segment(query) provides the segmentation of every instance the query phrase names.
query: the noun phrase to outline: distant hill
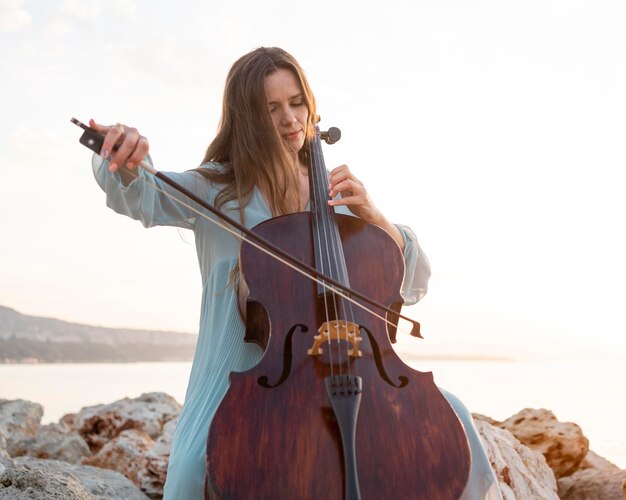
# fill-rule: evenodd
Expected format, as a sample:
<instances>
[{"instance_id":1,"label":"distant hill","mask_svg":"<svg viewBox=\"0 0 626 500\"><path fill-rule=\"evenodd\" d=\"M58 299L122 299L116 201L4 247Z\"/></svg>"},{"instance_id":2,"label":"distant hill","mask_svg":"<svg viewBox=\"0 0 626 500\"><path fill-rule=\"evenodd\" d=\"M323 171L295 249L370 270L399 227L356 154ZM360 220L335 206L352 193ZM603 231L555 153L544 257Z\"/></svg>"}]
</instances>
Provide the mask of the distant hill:
<instances>
[{"instance_id":1,"label":"distant hill","mask_svg":"<svg viewBox=\"0 0 626 500\"><path fill-rule=\"evenodd\" d=\"M25 315L5 306L0 306L0 363L31 362L123 362L146 361L186 361L192 359L197 339L196 335L177 332L109 328L73 323L51 318Z\"/></svg>"}]
</instances>

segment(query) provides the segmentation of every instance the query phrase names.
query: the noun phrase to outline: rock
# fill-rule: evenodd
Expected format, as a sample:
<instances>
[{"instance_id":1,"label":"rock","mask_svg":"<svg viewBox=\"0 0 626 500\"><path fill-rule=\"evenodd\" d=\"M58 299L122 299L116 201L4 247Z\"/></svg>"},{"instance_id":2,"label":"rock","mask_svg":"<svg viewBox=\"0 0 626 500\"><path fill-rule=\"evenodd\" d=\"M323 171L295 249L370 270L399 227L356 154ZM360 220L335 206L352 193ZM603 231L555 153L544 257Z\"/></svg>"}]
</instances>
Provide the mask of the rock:
<instances>
[{"instance_id":1,"label":"rock","mask_svg":"<svg viewBox=\"0 0 626 500\"><path fill-rule=\"evenodd\" d=\"M77 414L75 413L65 414L59 421L58 424L69 431L73 431L76 430L76 418Z\"/></svg>"},{"instance_id":2,"label":"rock","mask_svg":"<svg viewBox=\"0 0 626 500\"><path fill-rule=\"evenodd\" d=\"M152 498L162 498L166 477L172 438L178 419L177 418L166 423L162 434L155 443L148 434L138 430L125 430L117 437L103 446L97 454L89 458L82 459L83 464L116 470L124 475L140 487L142 491Z\"/></svg>"},{"instance_id":3,"label":"rock","mask_svg":"<svg viewBox=\"0 0 626 500\"><path fill-rule=\"evenodd\" d=\"M58 459L72 464L91 453L85 442L77 433L69 434L67 428L55 424L44 426L40 424L43 413L43 407L37 403L21 400L0 400L0 448L5 451L1 454L6 457L30 456L37 458L43 458Z\"/></svg>"},{"instance_id":4,"label":"rock","mask_svg":"<svg viewBox=\"0 0 626 500\"><path fill-rule=\"evenodd\" d=\"M590 450L585 457L579 466L579 469L586 469L591 468L600 470L613 471L620 471L619 467L602 457Z\"/></svg>"},{"instance_id":5,"label":"rock","mask_svg":"<svg viewBox=\"0 0 626 500\"><path fill-rule=\"evenodd\" d=\"M89 456L91 452L84 439L78 434L74 432L68 432L66 427L56 424L50 424L39 428L35 436L23 436L13 440L8 451L9 455L13 457L26 456L45 459L52 459L59 460L70 463L76 463L84 457Z\"/></svg>"},{"instance_id":6,"label":"rock","mask_svg":"<svg viewBox=\"0 0 626 500\"><path fill-rule=\"evenodd\" d=\"M589 441L583 434L581 429L577 424L569 422L565 423L559 422L551 411L543 409L531 409L527 408L512 416L498 425L504 429L508 430L521 442L533 450L541 452L554 472L556 478L564 477L574 472L587 454L589 450Z\"/></svg>"},{"instance_id":7,"label":"rock","mask_svg":"<svg viewBox=\"0 0 626 500\"><path fill-rule=\"evenodd\" d=\"M10 450L14 442L24 437L35 436L40 426L41 419L43 415L43 407L39 404L23 400L8 400L0 399L0 436L4 437L6 451Z\"/></svg>"},{"instance_id":8,"label":"rock","mask_svg":"<svg viewBox=\"0 0 626 500\"><path fill-rule=\"evenodd\" d=\"M7 459L18 456L45 459L58 459L68 463L80 463L86 469L79 469L87 478L89 471L108 469L121 473L154 498L162 497L173 433L181 406L171 397L162 393L150 393L135 399L126 398L107 405L101 405L82 409L79 413L65 415L58 424L40 426L43 410L40 405L23 401L1 401L0 410L0 457ZM63 498L97 498L71 478L50 476L43 465L55 460L40 460L33 472L24 473L24 467L18 468L16 459L9 462L11 467L3 466L5 472L9 469L10 475L0 496L9 494L7 488L11 488L11 498L20 498L19 485L28 484L26 496L42 494L41 499L50 497L44 491L61 490L64 483L68 490L56 497ZM91 457L92 450L97 451L96 455Z\"/></svg>"},{"instance_id":9,"label":"rock","mask_svg":"<svg viewBox=\"0 0 626 500\"><path fill-rule=\"evenodd\" d=\"M562 500L589 500L593 499L612 500L622 500L626 499L626 470L607 470L603 469L587 468L588 469L578 470L569 476L558 479L558 494Z\"/></svg>"},{"instance_id":10,"label":"rock","mask_svg":"<svg viewBox=\"0 0 626 500\"><path fill-rule=\"evenodd\" d=\"M483 421L488 423L494 426L497 426L500 422L493 419L494 418L477 413L472 413L473 420L476 421Z\"/></svg>"},{"instance_id":11,"label":"rock","mask_svg":"<svg viewBox=\"0 0 626 500\"><path fill-rule=\"evenodd\" d=\"M12 401L0 400L0 499L41 499L56 498L85 500L162 498L173 434L181 407L174 399L163 393L148 393L134 399L126 398L110 404L84 408L78 413L65 415L57 424L41 426L42 409L40 405L22 400ZM501 423L487 416L474 414L474 420L497 478L504 500L528 499L557 500L597 499L608 500L626 500L626 472L588 449L588 441L575 423L560 423L549 410L525 409Z\"/></svg>"},{"instance_id":12,"label":"rock","mask_svg":"<svg viewBox=\"0 0 626 500\"><path fill-rule=\"evenodd\" d=\"M6 446L7 446L6 440L2 434L0 434L0 458L9 458L9 454L6 450Z\"/></svg>"},{"instance_id":13,"label":"rock","mask_svg":"<svg viewBox=\"0 0 626 500\"><path fill-rule=\"evenodd\" d=\"M178 417L165 424L162 435L158 439L146 455L147 463L146 472L141 481L141 489L150 496L162 496L167 474L167 470L173 435L178 421Z\"/></svg>"},{"instance_id":14,"label":"rock","mask_svg":"<svg viewBox=\"0 0 626 500\"><path fill-rule=\"evenodd\" d=\"M139 486L141 485L143 476L146 475L147 462L146 455L148 451L154 444L153 439L143 431L135 429L130 429L122 432L118 436L107 443L100 449L98 453L91 457L83 459L82 464L94 466L118 471Z\"/></svg>"},{"instance_id":15,"label":"rock","mask_svg":"<svg viewBox=\"0 0 626 500\"><path fill-rule=\"evenodd\" d=\"M64 462L53 460L45 460L28 457L21 457L13 460L5 458L0 458L0 498L11 500L46 500L54 498L69 500L142 500L148 499L132 482L117 472L93 467L68 464Z\"/></svg>"},{"instance_id":16,"label":"rock","mask_svg":"<svg viewBox=\"0 0 626 500\"><path fill-rule=\"evenodd\" d=\"M477 420L475 423L498 482L504 500L529 499L558 500L556 480L543 455L524 446L508 431L494 426L484 420Z\"/></svg>"},{"instance_id":17,"label":"rock","mask_svg":"<svg viewBox=\"0 0 626 500\"><path fill-rule=\"evenodd\" d=\"M156 439L161 434L164 424L178 415L181 407L171 396L163 393L148 393L134 399L126 398L107 405L99 405L82 409L75 417L74 425L76 429L83 437L92 450L96 452L110 440L116 437L125 430L132 429L140 430L149 435L152 439Z\"/></svg>"}]
</instances>

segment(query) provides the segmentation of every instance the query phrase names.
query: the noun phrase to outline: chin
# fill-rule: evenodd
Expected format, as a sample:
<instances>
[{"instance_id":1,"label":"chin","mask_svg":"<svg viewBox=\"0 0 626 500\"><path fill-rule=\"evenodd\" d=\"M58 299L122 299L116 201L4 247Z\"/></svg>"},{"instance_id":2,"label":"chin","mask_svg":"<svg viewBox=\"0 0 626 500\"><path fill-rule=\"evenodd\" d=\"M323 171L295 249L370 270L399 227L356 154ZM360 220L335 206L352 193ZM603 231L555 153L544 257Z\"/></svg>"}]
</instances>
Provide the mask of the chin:
<instances>
[{"instance_id":1,"label":"chin","mask_svg":"<svg viewBox=\"0 0 626 500\"><path fill-rule=\"evenodd\" d=\"M288 149L295 153L297 153L303 148L304 144L303 142L299 142L295 144L293 143L289 143L285 144L287 148Z\"/></svg>"}]
</instances>

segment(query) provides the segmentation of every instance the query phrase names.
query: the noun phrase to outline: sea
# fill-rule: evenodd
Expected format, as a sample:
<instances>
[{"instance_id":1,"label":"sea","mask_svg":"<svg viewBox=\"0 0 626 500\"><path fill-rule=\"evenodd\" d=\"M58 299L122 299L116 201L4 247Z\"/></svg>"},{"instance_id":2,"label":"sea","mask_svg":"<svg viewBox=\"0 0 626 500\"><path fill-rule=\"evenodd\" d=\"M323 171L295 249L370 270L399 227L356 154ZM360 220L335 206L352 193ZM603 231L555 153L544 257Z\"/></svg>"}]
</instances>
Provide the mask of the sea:
<instances>
[{"instance_id":1,"label":"sea","mask_svg":"<svg viewBox=\"0 0 626 500\"><path fill-rule=\"evenodd\" d=\"M590 442L590 449L622 468L626 470L626 367L620 362L440 360L423 359L407 362L414 368L421 371L432 371L437 385L457 395L472 412L503 420L525 408L544 408L552 411L560 421L577 423ZM133 398L147 392L166 392L182 404L191 367L191 362L64 364L0 364L0 399L23 399L39 403L44 407L43 423L57 422L64 414L76 412L83 407L112 402L125 397Z\"/></svg>"}]
</instances>

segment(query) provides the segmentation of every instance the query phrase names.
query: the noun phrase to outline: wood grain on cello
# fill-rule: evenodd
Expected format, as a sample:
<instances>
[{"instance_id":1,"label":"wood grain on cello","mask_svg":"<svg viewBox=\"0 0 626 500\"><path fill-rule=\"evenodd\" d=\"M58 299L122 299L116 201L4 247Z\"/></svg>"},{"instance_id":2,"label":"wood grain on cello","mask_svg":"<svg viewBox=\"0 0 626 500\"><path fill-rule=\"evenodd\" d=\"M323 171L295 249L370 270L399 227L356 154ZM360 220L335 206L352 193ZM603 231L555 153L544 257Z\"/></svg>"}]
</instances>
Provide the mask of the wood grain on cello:
<instances>
[{"instance_id":1,"label":"wood grain on cello","mask_svg":"<svg viewBox=\"0 0 626 500\"><path fill-rule=\"evenodd\" d=\"M258 343L266 350L261 362L245 373L231 373L230 387L212 421L207 442L206 498L232 499L422 499L457 499L463 491L469 474L470 454L466 436L458 417L435 385L431 373L422 373L405 365L392 349L390 337L396 333L388 324L323 287L244 241L240 255L241 278L249 290L246 319L246 340ZM394 321L403 301L399 293L405 268L399 247L385 231L356 217L335 214L328 204L326 173L319 130L311 142L311 211L272 218L252 230L281 249L345 285L388 307L373 311Z\"/></svg>"}]
</instances>

